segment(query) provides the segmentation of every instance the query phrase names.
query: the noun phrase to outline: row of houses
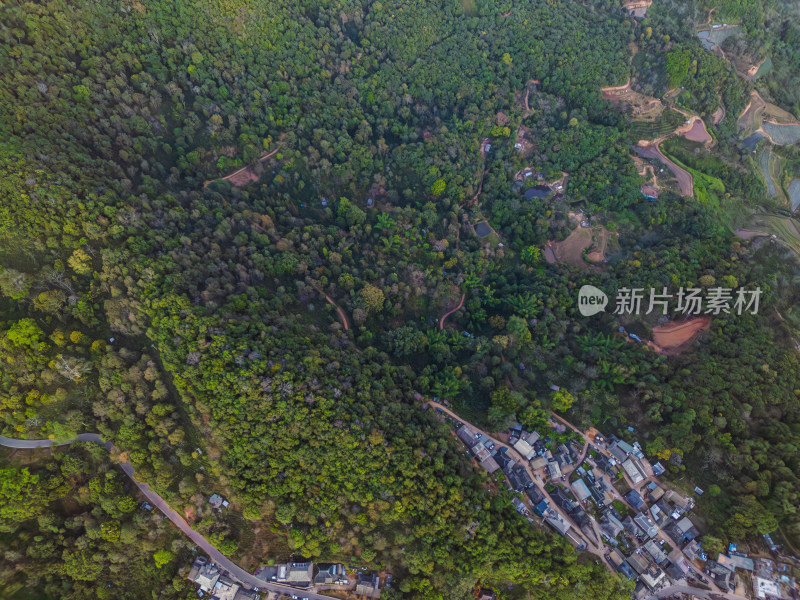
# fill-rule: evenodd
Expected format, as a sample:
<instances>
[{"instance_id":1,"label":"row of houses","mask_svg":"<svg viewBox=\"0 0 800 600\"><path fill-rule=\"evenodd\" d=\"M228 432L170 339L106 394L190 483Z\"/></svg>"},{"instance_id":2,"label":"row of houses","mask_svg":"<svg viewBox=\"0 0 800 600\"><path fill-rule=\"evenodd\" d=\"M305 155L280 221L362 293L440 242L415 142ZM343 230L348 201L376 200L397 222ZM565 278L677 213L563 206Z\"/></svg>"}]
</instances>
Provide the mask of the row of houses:
<instances>
[{"instance_id":1,"label":"row of houses","mask_svg":"<svg viewBox=\"0 0 800 600\"><path fill-rule=\"evenodd\" d=\"M509 443L524 459L530 462L530 466L533 470L546 469L546 473L552 480L564 479L562 469L568 465L574 464L579 455L579 450L571 444L559 444L555 452L551 451L546 444L552 441L548 438L544 438L536 431L528 432L523 430L520 424L516 424L510 428L510 436Z\"/></svg>"},{"instance_id":2,"label":"row of houses","mask_svg":"<svg viewBox=\"0 0 800 600\"><path fill-rule=\"evenodd\" d=\"M349 582L345 566L340 563L321 563L316 565L312 562L291 562L262 567L255 573L255 577L267 583L276 583L306 590L314 585L343 585ZM198 556L190 568L187 578L197 585L198 596L202 597L209 596L211 600L260 600L260 594L256 591L243 588L225 571L216 564L208 561L205 557ZM376 573L359 572L356 579L355 594L375 598L380 598L380 578Z\"/></svg>"}]
</instances>

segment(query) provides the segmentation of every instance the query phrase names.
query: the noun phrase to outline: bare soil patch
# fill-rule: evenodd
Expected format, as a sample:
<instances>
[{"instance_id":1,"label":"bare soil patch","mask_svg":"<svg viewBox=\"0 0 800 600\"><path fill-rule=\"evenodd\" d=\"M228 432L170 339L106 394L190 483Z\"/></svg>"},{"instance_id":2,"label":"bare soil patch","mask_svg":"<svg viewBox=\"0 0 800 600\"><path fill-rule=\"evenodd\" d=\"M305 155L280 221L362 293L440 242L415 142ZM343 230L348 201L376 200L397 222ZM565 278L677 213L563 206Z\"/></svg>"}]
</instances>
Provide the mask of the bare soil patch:
<instances>
[{"instance_id":1,"label":"bare soil patch","mask_svg":"<svg viewBox=\"0 0 800 600\"><path fill-rule=\"evenodd\" d=\"M227 181L233 185L238 187L259 181L261 174L261 165L266 161L277 153L277 148L261 157L256 165L244 167L222 178L221 181ZM207 186L210 182L206 182Z\"/></svg>"},{"instance_id":2,"label":"bare soil patch","mask_svg":"<svg viewBox=\"0 0 800 600\"><path fill-rule=\"evenodd\" d=\"M697 118L692 122L689 130L684 132L682 136L690 141L708 144L713 141L713 139L706 129L704 123L701 119Z\"/></svg>"},{"instance_id":3,"label":"bare soil patch","mask_svg":"<svg viewBox=\"0 0 800 600\"><path fill-rule=\"evenodd\" d=\"M712 319L706 316L691 318L684 321L676 321L661 325L653 328L653 341L647 344L657 352L666 355L676 355L686 350L699 335L710 328Z\"/></svg>"},{"instance_id":4,"label":"bare soil patch","mask_svg":"<svg viewBox=\"0 0 800 600\"><path fill-rule=\"evenodd\" d=\"M721 104L712 115L712 122L714 126L719 125L725 117L726 113L725 107Z\"/></svg>"},{"instance_id":5,"label":"bare soil patch","mask_svg":"<svg viewBox=\"0 0 800 600\"><path fill-rule=\"evenodd\" d=\"M610 233L603 226L584 227L579 224L566 239L560 242L548 242L545 248L545 258L549 264L566 263L581 268L599 268L599 264L605 262ZM570 214L570 217L580 218L580 215Z\"/></svg>"},{"instance_id":6,"label":"bare soil patch","mask_svg":"<svg viewBox=\"0 0 800 600\"><path fill-rule=\"evenodd\" d=\"M767 237L770 235L763 231L754 230L750 229L744 229L740 228L735 231L736 235L742 239L747 240L753 239L759 237Z\"/></svg>"},{"instance_id":7,"label":"bare soil patch","mask_svg":"<svg viewBox=\"0 0 800 600\"><path fill-rule=\"evenodd\" d=\"M552 242L548 245L552 247L554 255L557 261L573 265L579 267L586 267L587 265L583 258L583 251L589 248L592 243L592 234L589 228L578 227L564 240L560 242Z\"/></svg>"},{"instance_id":8,"label":"bare soil patch","mask_svg":"<svg viewBox=\"0 0 800 600\"><path fill-rule=\"evenodd\" d=\"M657 98L640 93L633 90L630 90L623 94L619 95L612 92L607 95L604 93L603 98L608 100L619 106L622 111L630 115L631 121L650 122L655 121L661 116L665 109L664 104Z\"/></svg>"},{"instance_id":9,"label":"bare soil patch","mask_svg":"<svg viewBox=\"0 0 800 600\"><path fill-rule=\"evenodd\" d=\"M531 139L530 134L531 133L530 129L521 124L516 133L515 142L515 150L525 156L529 155L533 150L533 146L529 140Z\"/></svg>"},{"instance_id":10,"label":"bare soil patch","mask_svg":"<svg viewBox=\"0 0 800 600\"><path fill-rule=\"evenodd\" d=\"M647 9L652 5L652 0L626 0L623 6L625 10L629 11L634 16L638 18L642 18L646 16Z\"/></svg>"},{"instance_id":11,"label":"bare soil patch","mask_svg":"<svg viewBox=\"0 0 800 600\"><path fill-rule=\"evenodd\" d=\"M454 308L448 311L441 317L439 325L440 325L440 330L443 330L445 323L446 318L461 309L463 305L465 299L465 295L466 294L462 293L460 301L458 305Z\"/></svg>"},{"instance_id":12,"label":"bare soil patch","mask_svg":"<svg viewBox=\"0 0 800 600\"><path fill-rule=\"evenodd\" d=\"M754 90L751 94L750 100L742 113L738 119L738 127L739 131L748 131L759 126L760 118L767 103L763 100L758 92Z\"/></svg>"},{"instance_id":13,"label":"bare soil patch","mask_svg":"<svg viewBox=\"0 0 800 600\"><path fill-rule=\"evenodd\" d=\"M679 189L682 196L689 197L693 197L693 179L690 173L680 167L666 157L660 150L659 145L640 141L634 148L638 155L645 158L654 158L659 160L671 171L678 181Z\"/></svg>"},{"instance_id":14,"label":"bare soil patch","mask_svg":"<svg viewBox=\"0 0 800 600\"><path fill-rule=\"evenodd\" d=\"M629 76L627 83L623 85L619 86L602 87L600 90L606 100L611 97L624 95L631 92L631 80Z\"/></svg>"},{"instance_id":15,"label":"bare soil patch","mask_svg":"<svg viewBox=\"0 0 800 600\"><path fill-rule=\"evenodd\" d=\"M764 115L771 118L771 122L786 125L797 125L798 121L792 113L783 109L776 105L771 103L765 103L764 111Z\"/></svg>"}]
</instances>

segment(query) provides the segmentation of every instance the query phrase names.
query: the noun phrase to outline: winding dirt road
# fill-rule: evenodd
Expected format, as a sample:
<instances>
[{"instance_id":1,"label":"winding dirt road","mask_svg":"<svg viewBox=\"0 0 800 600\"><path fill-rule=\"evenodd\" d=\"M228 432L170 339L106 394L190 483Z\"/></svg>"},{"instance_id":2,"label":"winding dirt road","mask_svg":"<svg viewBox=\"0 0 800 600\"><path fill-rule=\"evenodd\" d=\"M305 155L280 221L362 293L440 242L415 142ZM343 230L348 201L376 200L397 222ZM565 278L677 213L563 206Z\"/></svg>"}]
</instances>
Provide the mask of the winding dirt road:
<instances>
[{"instance_id":1,"label":"winding dirt road","mask_svg":"<svg viewBox=\"0 0 800 600\"><path fill-rule=\"evenodd\" d=\"M657 159L670 169L675 176L678 182L680 194L685 197L693 197L693 178L691 174L680 167L664 155L660 149L660 143L665 138L660 138L651 143L649 142L643 146L641 142L633 148L638 154L644 158Z\"/></svg>"},{"instance_id":2,"label":"winding dirt road","mask_svg":"<svg viewBox=\"0 0 800 600\"><path fill-rule=\"evenodd\" d=\"M327 295L323 294L327 302L334 306L346 332L349 330L349 324L346 316L342 308Z\"/></svg>"},{"instance_id":3,"label":"winding dirt road","mask_svg":"<svg viewBox=\"0 0 800 600\"><path fill-rule=\"evenodd\" d=\"M465 299L465 295L463 292L461 299L457 307L447 312L441 317L439 325L440 325L440 330L443 330L445 321L446 318L461 309L463 305Z\"/></svg>"}]
</instances>

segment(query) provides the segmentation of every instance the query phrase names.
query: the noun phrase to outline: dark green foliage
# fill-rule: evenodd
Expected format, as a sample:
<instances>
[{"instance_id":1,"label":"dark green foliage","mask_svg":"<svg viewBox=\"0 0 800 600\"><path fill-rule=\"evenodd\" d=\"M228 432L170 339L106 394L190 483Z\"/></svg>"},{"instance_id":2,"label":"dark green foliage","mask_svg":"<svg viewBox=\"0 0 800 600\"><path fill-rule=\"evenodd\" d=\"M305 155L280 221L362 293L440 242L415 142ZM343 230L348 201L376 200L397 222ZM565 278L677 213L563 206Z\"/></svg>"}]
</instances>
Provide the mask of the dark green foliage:
<instances>
[{"instance_id":1,"label":"dark green foliage","mask_svg":"<svg viewBox=\"0 0 800 600\"><path fill-rule=\"evenodd\" d=\"M630 152L631 131L596 90L626 80L630 31L616 5L546 2L473 3L200 1L4 5L0 128L6 134L0 150L0 336L3 432L16 436L65 438L94 429L123 449L140 474L174 504L197 517L196 528L248 568L272 556L357 560L397 572L399 594L412 598L468 597L476 583L517 584L534 598L623 598L629 586L513 512L508 497L468 464L447 429L420 408L420 395L438 396L499 429L513 419L544 428L550 408L571 409L578 419L610 429L608 418L662 429L664 449L678 448L691 462L729 447L736 432L744 446L769 448L785 435L779 467L760 477L761 449L749 460L725 459L729 475L711 470L732 499L713 516L717 525L748 536L776 517L793 529L797 516L779 508L796 501L796 465L789 452L797 437L796 381L789 373L769 379L759 360L793 367L783 331L769 335L773 314L719 328L698 352L668 363L616 338L614 319L575 320L576 286L589 280L605 287L687 285L708 274L769 287L775 309L791 303L791 266L733 242L714 209L665 194L663 203L642 202ZM123 482L104 473L97 456L90 476L68 456L61 462L62 478L83 477L80 502L97 522L76 522L32 493L27 510L85 534L102 557L152 525L131 509ZM587 273L537 260L545 241L565 237L570 202L619 227L621 249L604 271ZM706 112L716 109L718 94L733 112L744 88L716 58L704 56L686 39L670 43L661 32L643 50L665 78L664 52L690 53L681 102ZM44 562L73 582L75 599L107 593L107 573L73 549L28 557L26 574ZM172 576L185 553L157 527L131 568L148 569L136 594ZM552 179L569 174L564 200L525 201L513 175L529 163ZM753 390L713 375L717 363L731 373L736 359L725 353L734 331L754 339L739 369ZM737 197L752 195L746 175L700 158L696 167L713 169ZM219 519L204 503L214 490L233 500L233 510ZM531 151L524 159L512 149L518 125L529 127ZM474 237L473 226L487 218L504 246ZM738 427L735 414L761 397L751 428ZM244 166L252 168L250 183L214 179ZM711 396L728 393L723 422L711 414ZM524 114L519 94L531 78L540 81ZM45 468L9 477L13 488L27 486ZM549 394L552 382L569 387L571 396ZM493 150L481 157L480 142L492 135ZM684 359L699 374L681 377ZM644 415L629 410L646 396ZM255 526L269 539L256 548ZM696 441L708 429L706 448Z\"/></svg>"}]
</instances>

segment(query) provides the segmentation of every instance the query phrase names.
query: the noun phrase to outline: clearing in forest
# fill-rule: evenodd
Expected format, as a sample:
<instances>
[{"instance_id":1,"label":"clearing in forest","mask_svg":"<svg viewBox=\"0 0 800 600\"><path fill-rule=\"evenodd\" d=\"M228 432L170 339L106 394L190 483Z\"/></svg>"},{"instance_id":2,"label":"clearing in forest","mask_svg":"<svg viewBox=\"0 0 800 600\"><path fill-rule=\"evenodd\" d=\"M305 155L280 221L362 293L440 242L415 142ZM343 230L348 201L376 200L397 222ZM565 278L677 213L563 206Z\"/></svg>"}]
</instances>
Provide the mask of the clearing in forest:
<instances>
[{"instance_id":1,"label":"clearing in forest","mask_svg":"<svg viewBox=\"0 0 800 600\"><path fill-rule=\"evenodd\" d=\"M671 171L676 178L679 186L680 194L685 197L693 197L693 179L690 173L676 164L662 153L658 145L640 141L634 148L639 156L650 159L658 159Z\"/></svg>"},{"instance_id":2,"label":"clearing in forest","mask_svg":"<svg viewBox=\"0 0 800 600\"><path fill-rule=\"evenodd\" d=\"M647 344L658 353L665 355L676 355L686 350L699 335L710 328L711 318L707 316L691 318L684 321L674 321L653 328L653 340Z\"/></svg>"},{"instance_id":3,"label":"clearing in forest","mask_svg":"<svg viewBox=\"0 0 800 600\"><path fill-rule=\"evenodd\" d=\"M800 179L795 179L789 184L788 189L789 200L793 211L797 209L800 204Z\"/></svg>"},{"instance_id":4,"label":"clearing in forest","mask_svg":"<svg viewBox=\"0 0 800 600\"><path fill-rule=\"evenodd\" d=\"M768 214L754 215L747 229L740 229L736 231L737 235L743 239L751 239L763 236L767 236L771 237L799 256L800 256L800 225L794 218Z\"/></svg>"},{"instance_id":5,"label":"clearing in forest","mask_svg":"<svg viewBox=\"0 0 800 600\"><path fill-rule=\"evenodd\" d=\"M753 90L750 101L738 119L738 128L740 132L761 132L770 137L772 142L781 145L787 145L795 143L800 140L800 123L793 114L771 103L765 102L758 92Z\"/></svg>"},{"instance_id":6,"label":"clearing in forest","mask_svg":"<svg viewBox=\"0 0 800 600\"><path fill-rule=\"evenodd\" d=\"M261 171L260 165L277 153L277 148L261 157L256 165L244 167L218 180L229 182L232 185L238 187L246 185L253 182L256 182L260 179ZM209 185L212 181L219 181L213 180L205 182L205 186Z\"/></svg>"},{"instance_id":7,"label":"clearing in forest","mask_svg":"<svg viewBox=\"0 0 800 600\"><path fill-rule=\"evenodd\" d=\"M657 98L634 91L630 86L630 82L624 86L611 88L601 88L603 99L607 100L617 105L623 113L628 114L632 121L651 122L658 120L661 116L665 109L664 104Z\"/></svg>"},{"instance_id":8,"label":"clearing in forest","mask_svg":"<svg viewBox=\"0 0 800 600\"><path fill-rule=\"evenodd\" d=\"M764 121L762 128L764 132L775 145L792 145L800 141L800 123L780 123L773 121Z\"/></svg>"},{"instance_id":9,"label":"clearing in forest","mask_svg":"<svg viewBox=\"0 0 800 600\"><path fill-rule=\"evenodd\" d=\"M623 8L632 14L635 18L643 18L646 16L647 10L652 4L652 0L626 0L623 6Z\"/></svg>"},{"instance_id":10,"label":"clearing in forest","mask_svg":"<svg viewBox=\"0 0 800 600\"><path fill-rule=\"evenodd\" d=\"M767 195L771 198L777 198L782 202L789 203L790 199L785 192L781 183L784 179L785 159L773 151L772 146L765 145L759 149L757 162L767 188Z\"/></svg>"},{"instance_id":11,"label":"clearing in forest","mask_svg":"<svg viewBox=\"0 0 800 600\"><path fill-rule=\"evenodd\" d=\"M585 227L580 223L566 239L560 242L549 241L545 248L545 259L550 263L566 263L581 268L595 268L606 260L610 234L603 226Z\"/></svg>"},{"instance_id":12,"label":"clearing in forest","mask_svg":"<svg viewBox=\"0 0 800 600\"><path fill-rule=\"evenodd\" d=\"M757 230L740 228L735 231L735 234L740 238L744 240L749 240L754 239L760 237L769 237L769 233L762 231Z\"/></svg>"},{"instance_id":13,"label":"clearing in forest","mask_svg":"<svg viewBox=\"0 0 800 600\"><path fill-rule=\"evenodd\" d=\"M739 131L750 131L759 127L760 121L760 117L766 105L765 101L761 97L757 91L752 90L750 100L738 119L738 127Z\"/></svg>"},{"instance_id":14,"label":"clearing in forest","mask_svg":"<svg viewBox=\"0 0 800 600\"><path fill-rule=\"evenodd\" d=\"M721 46L727 38L739 33L740 29L738 25L732 25L724 26L715 25L716 28L700 30L697 34L703 46L710 51L717 49L721 52Z\"/></svg>"},{"instance_id":15,"label":"clearing in forest","mask_svg":"<svg viewBox=\"0 0 800 600\"><path fill-rule=\"evenodd\" d=\"M680 135L690 141L702 143L708 145L713 141L713 139L706 129L704 122L699 118L693 118L687 130L683 131Z\"/></svg>"}]
</instances>

